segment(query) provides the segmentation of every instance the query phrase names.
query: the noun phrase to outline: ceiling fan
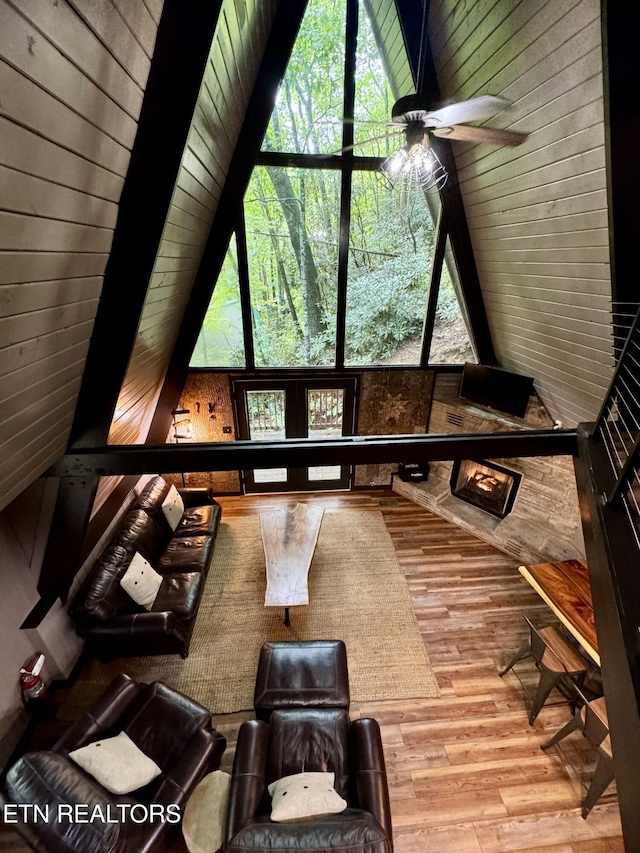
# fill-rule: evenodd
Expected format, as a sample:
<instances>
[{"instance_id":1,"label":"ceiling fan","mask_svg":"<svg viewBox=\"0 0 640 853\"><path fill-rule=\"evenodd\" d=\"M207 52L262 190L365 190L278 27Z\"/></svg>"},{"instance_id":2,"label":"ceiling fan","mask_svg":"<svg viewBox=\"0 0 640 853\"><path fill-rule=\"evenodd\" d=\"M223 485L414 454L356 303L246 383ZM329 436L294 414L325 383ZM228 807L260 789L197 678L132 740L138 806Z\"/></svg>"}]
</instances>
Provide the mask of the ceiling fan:
<instances>
[{"instance_id":1,"label":"ceiling fan","mask_svg":"<svg viewBox=\"0 0 640 853\"><path fill-rule=\"evenodd\" d=\"M388 138L400 133L404 133L404 144L384 161L380 169L392 186L398 180L417 184L426 190L437 189L443 186L447 178L447 173L431 144L431 137L441 137L463 142L486 143L503 146L516 146L524 142L528 134L516 131L482 126L470 126L467 122L491 118L510 106L510 102L503 98L490 95L484 95L468 100L435 107L421 94L401 97L393 106L391 123L385 123L394 130L366 141L371 142Z\"/></svg>"}]
</instances>

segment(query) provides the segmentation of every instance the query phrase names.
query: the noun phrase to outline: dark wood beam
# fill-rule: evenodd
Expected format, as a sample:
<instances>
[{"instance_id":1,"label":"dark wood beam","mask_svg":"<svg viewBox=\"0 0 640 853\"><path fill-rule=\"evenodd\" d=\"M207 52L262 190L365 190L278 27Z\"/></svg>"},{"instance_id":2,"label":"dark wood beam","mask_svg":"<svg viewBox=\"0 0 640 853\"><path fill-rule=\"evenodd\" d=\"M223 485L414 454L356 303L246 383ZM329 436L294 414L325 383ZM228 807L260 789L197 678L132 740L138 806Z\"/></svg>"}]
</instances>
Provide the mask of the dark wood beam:
<instances>
[{"instance_id":1,"label":"dark wood beam","mask_svg":"<svg viewBox=\"0 0 640 853\"><path fill-rule=\"evenodd\" d=\"M637 274L637 248L640 243L640 220L634 213L640 192L640 161L637 142L640 137L640 57L637 47L637 34L640 28L640 7L634 3L616 3L602 0L601 26L602 32L606 175L607 186L612 294L614 301L638 303Z\"/></svg>"},{"instance_id":2,"label":"dark wood beam","mask_svg":"<svg viewBox=\"0 0 640 853\"><path fill-rule=\"evenodd\" d=\"M138 325L169 209L221 6L221 0L165 0L150 71L128 169L120 200L118 216L71 433L70 446L93 446L105 443L136 338Z\"/></svg>"},{"instance_id":3,"label":"dark wood beam","mask_svg":"<svg viewBox=\"0 0 640 853\"><path fill-rule=\"evenodd\" d=\"M66 455L47 472L48 476L81 477L96 475L107 476L125 474L171 473L342 464L365 464L443 460L565 455L572 455L577 451L576 434L574 430L527 430L511 433L452 435L347 436L319 441L298 439L279 441L246 441L184 444L110 446L102 448L76 450Z\"/></svg>"},{"instance_id":4,"label":"dark wood beam","mask_svg":"<svg viewBox=\"0 0 640 853\"><path fill-rule=\"evenodd\" d=\"M243 123L196 277L173 352L149 434L149 442L163 442L169 429L172 409L176 406L188 375L189 361L194 348L243 203L244 195L274 107L278 88L284 75L307 4L307 0L280 0Z\"/></svg>"},{"instance_id":5,"label":"dark wood beam","mask_svg":"<svg viewBox=\"0 0 640 853\"><path fill-rule=\"evenodd\" d=\"M455 256L460 278L460 284L474 344L480 363L488 365L496 364L496 359L462 199L460 191L455 160L450 142L442 138L433 141L433 147L448 173L448 180L440 192L443 209L443 221ZM417 90L437 101L439 94L436 70L427 36L423 10L428 10L428 4L417 3L413 0L395 0L405 45Z\"/></svg>"},{"instance_id":6,"label":"dark wood beam","mask_svg":"<svg viewBox=\"0 0 640 853\"><path fill-rule=\"evenodd\" d=\"M637 594L637 542L625 512L622 508L603 504L601 497L611 481L611 468L602 443L590 438L589 424L581 424L578 430L579 457L575 459L576 476L593 600L604 688L610 726L619 804L626 851L640 850L640 718L638 709L640 697L640 644L638 633L640 622L640 600Z\"/></svg>"}]
</instances>

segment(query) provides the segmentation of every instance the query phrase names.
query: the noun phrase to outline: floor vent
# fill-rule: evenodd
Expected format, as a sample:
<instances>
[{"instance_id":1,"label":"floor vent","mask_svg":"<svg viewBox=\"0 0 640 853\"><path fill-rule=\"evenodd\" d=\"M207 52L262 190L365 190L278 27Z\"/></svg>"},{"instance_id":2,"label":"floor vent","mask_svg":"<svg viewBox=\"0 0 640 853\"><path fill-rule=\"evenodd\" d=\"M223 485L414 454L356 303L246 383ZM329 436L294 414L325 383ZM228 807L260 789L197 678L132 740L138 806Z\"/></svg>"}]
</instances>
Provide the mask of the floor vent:
<instances>
[{"instance_id":1,"label":"floor vent","mask_svg":"<svg viewBox=\"0 0 640 853\"><path fill-rule=\"evenodd\" d=\"M379 506L390 507L397 507L399 504L397 499L390 498L388 499L378 499Z\"/></svg>"},{"instance_id":2,"label":"floor vent","mask_svg":"<svg viewBox=\"0 0 640 853\"><path fill-rule=\"evenodd\" d=\"M458 427L464 427L464 416L457 413L449 412L446 416L446 420L448 424Z\"/></svg>"}]
</instances>

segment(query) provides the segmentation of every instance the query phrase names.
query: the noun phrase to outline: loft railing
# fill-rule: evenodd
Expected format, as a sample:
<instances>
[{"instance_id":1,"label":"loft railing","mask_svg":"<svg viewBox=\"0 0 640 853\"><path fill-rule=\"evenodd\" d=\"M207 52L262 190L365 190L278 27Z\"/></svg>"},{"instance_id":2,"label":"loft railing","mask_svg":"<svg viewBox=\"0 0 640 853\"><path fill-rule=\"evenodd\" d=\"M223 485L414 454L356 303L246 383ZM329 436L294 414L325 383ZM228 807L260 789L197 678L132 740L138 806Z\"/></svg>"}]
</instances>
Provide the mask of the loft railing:
<instances>
[{"instance_id":1,"label":"loft railing","mask_svg":"<svg viewBox=\"0 0 640 853\"><path fill-rule=\"evenodd\" d=\"M616 360L614 376L595 425L581 424L578 428L578 455L575 459L576 474L605 690L610 724L619 802L626 851L640 851L640 596L638 592L638 569L640 558L640 315L637 305L614 306L612 322Z\"/></svg>"},{"instance_id":2,"label":"loft railing","mask_svg":"<svg viewBox=\"0 0 640 853\"><path fill-rule=\"evenodd\" d=\"M627 514L637 545L640 550L640 310L632 314L627 304L626 310L614 313L614 329L617 366L612 382L592 433L592 438L601 440L605 449L610 471L610 480L601 496L603 504L621 506Z\"/></svg>"}]
</instances>

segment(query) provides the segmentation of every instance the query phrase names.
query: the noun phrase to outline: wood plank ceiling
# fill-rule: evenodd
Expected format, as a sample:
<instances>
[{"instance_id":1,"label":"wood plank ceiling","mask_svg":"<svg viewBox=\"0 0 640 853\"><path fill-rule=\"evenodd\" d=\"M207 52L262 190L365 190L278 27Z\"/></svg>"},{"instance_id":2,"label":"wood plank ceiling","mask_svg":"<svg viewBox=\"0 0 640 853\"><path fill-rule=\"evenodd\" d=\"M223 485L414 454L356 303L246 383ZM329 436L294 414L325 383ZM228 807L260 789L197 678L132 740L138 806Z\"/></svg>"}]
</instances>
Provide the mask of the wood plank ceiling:
<instances>
[{"instance_id":1,"label":"wood plank ceiling","mask_svg":"<svg viewBox=\"0 0 640 853\"><path fill-rule=\"evenodd\" d=\"M254 83L277 3L273 0L224 0L172 201L138 329L137 336L109 435L109 444L125 444L144 442L202 255Z\"/></svg>"},{"instance_id":2,"label":"wood plank ceiling","mask_svg":"<svg viewBox=\"0 0 640 853\"><path fill-rule=\"evenodd\" d=\"M0 398L4 402L0 430L0 509L64 452L73 414L155 40L163 0L128 3L123 0L0 0L1 169L3 181L0 292ZM612 369L607 223L604 167L600 16L598 0L523 0L519 2L432 0L429 28L443 98L461 99L485 92L505 95L515 106L491 122L531 132L523 147L512 149L455 144L462 192L496 351L502 365L533 375L549 411L568 425L594 418ZM109 440L114 444L144 441L242 122L272 21L276 0L224 0L223 8ZM407 69L398 64L400 33L392 0L368 0L399 91L410 89Z\"/></svg>"},{"instance_id":3,"label":"wood plank ceiling","mask_svg":"<svg viewBox=\"0 0 640 853\"><path fill-rule=\"evenodd\" d=\"M429 15L429 32L442 98L460 100L484 93L505 96L514 106L488 123L531 133L523 145L514 149L454 142L462 194L495 350L502 366L534 376L538 392L553 416L569 427L595 418L611 377L613 365L611 326L611 295L605 171L600 5L598 0L530 0L506 3L489 0L463 4L450 0L432 0Z\"/></svg>"},{"instance_id":4,"label":"wood plank ceiling","mask_svg":"<svg viewBox=\"0 0 640 853\"><path fill-rule=\"evenodd\" d=\"M0 172L3 186L0 215L0 397L3 403L0 430L0 508L6 505L65 451L118 210L154 47L162 0L151 0L133 4L120 0L41 2L37 0L0 0L0 27L2 46L0 61L0 123L3 143L0 149Z\"/></svg>"}]
</instances>

